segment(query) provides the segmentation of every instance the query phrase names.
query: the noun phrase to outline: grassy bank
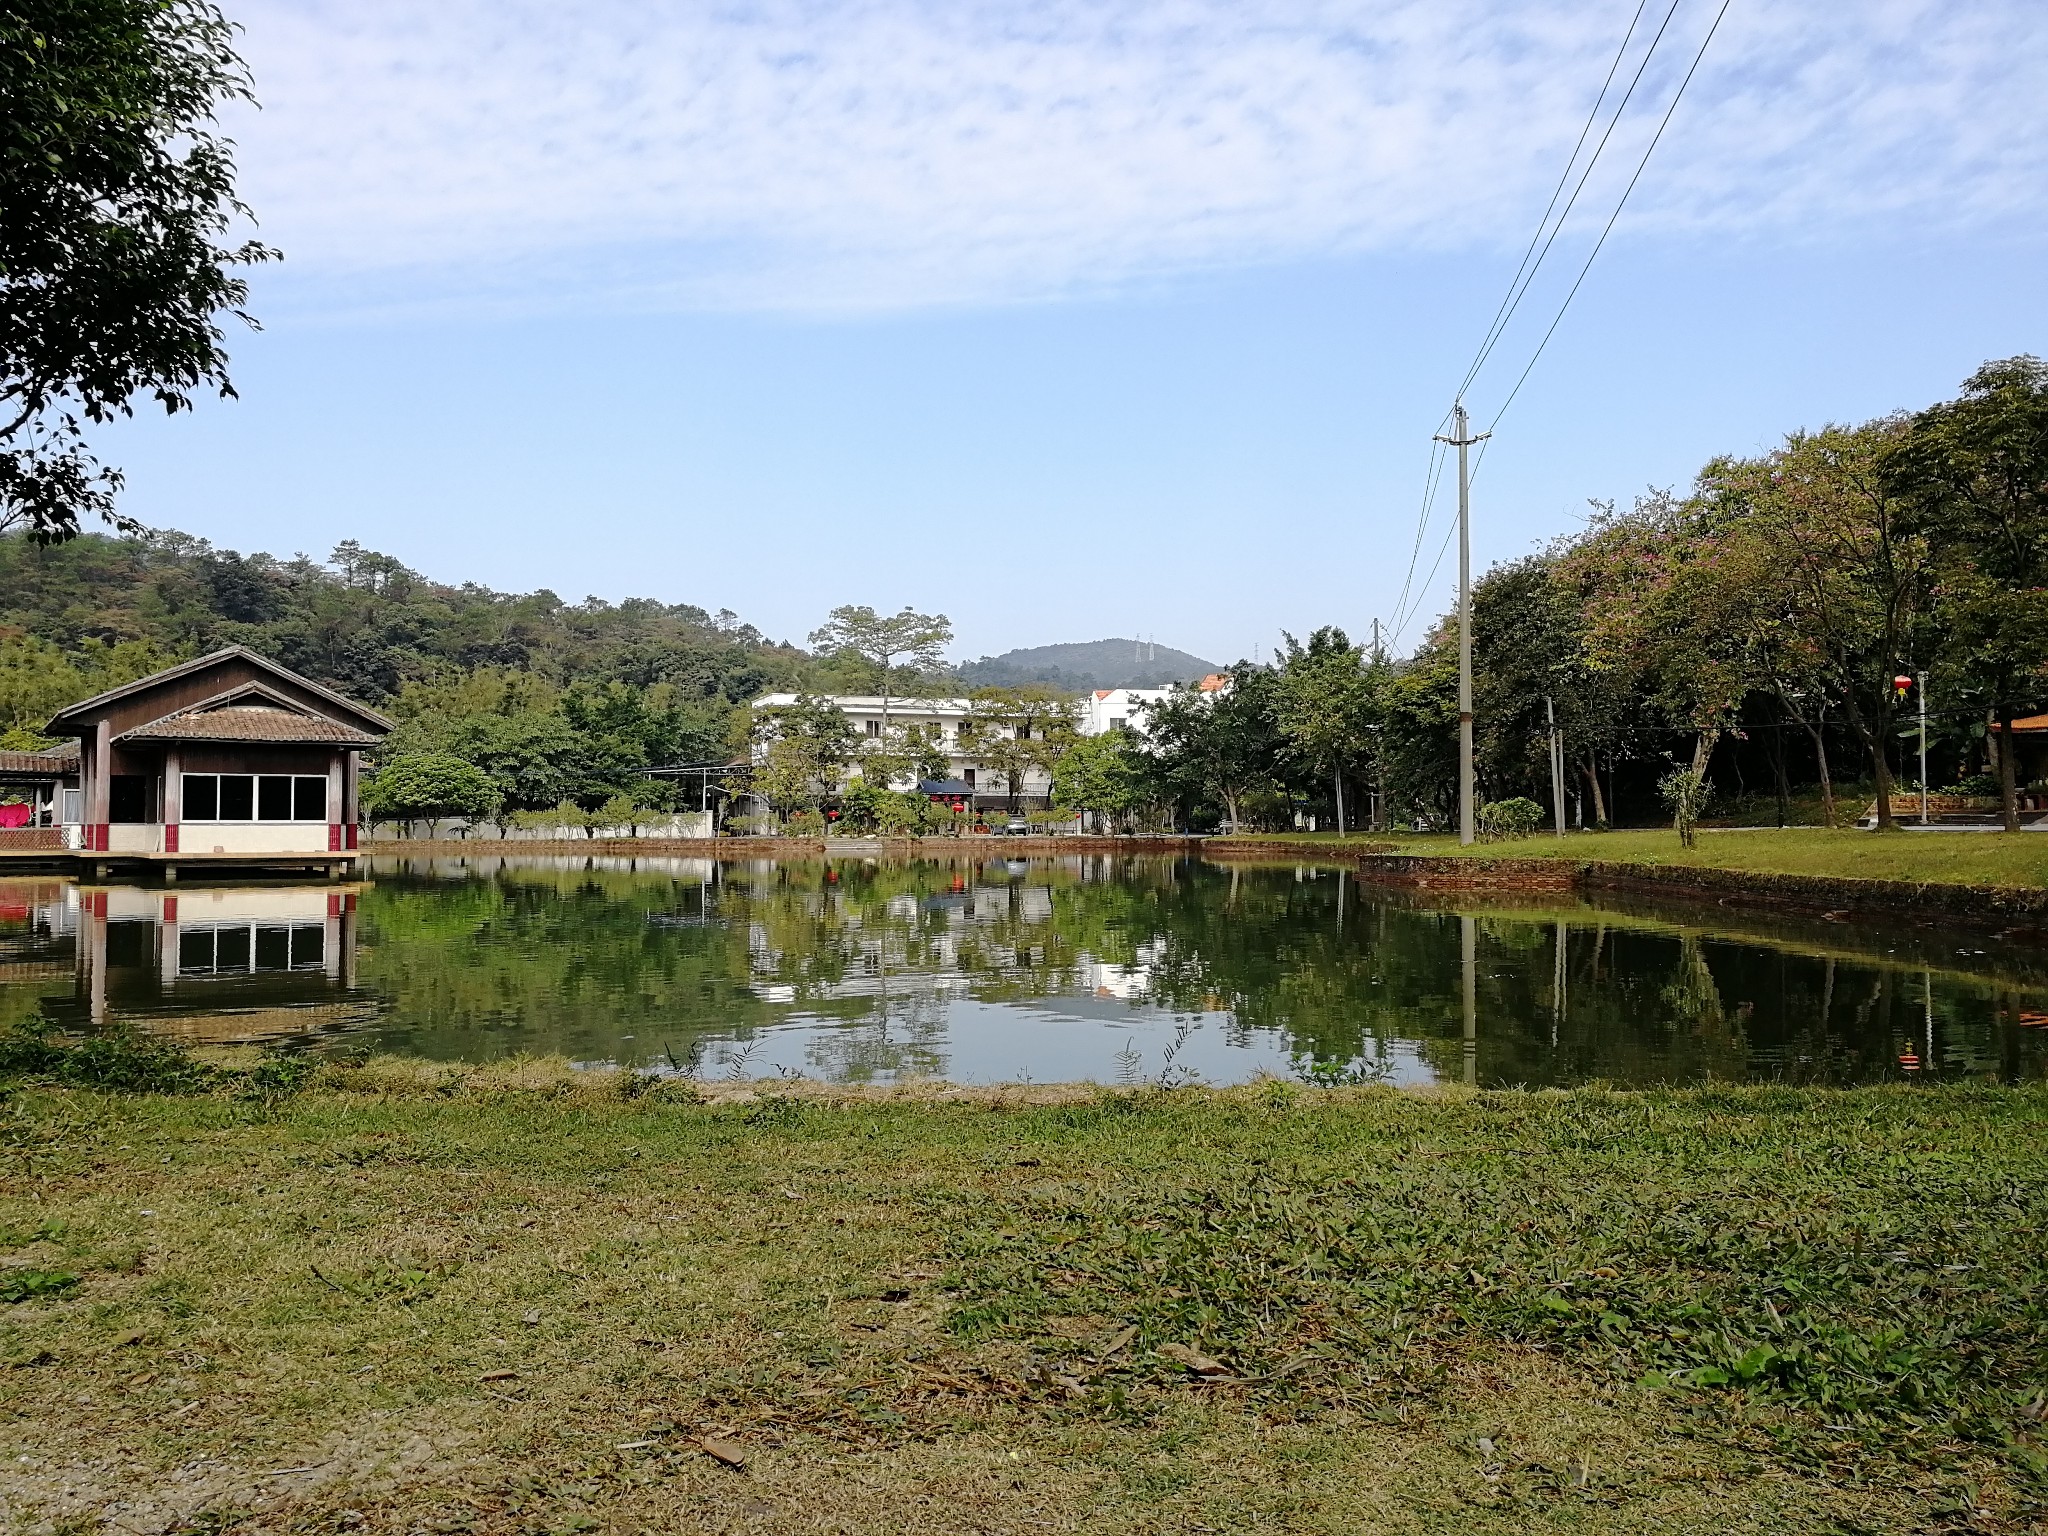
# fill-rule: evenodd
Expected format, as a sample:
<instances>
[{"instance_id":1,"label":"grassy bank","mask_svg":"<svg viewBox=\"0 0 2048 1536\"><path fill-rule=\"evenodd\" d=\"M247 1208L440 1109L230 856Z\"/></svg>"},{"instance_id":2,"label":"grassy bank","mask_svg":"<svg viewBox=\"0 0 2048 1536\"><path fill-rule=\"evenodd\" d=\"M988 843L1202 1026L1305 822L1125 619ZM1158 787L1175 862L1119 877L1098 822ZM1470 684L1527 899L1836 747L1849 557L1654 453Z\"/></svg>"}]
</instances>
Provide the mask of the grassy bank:
<instances>
[{"instance_id":1,"label":"grassy bank","mask_svg":"<svg viewBox=\"0 0 2048 1536\"><path fill-rule=\"evenodd\" d=\"M303 1093L122 1097L29 1087L5 1102L0 1238L0 1508L17 1529L362 1532L1687 1531L2036 1529L2048 1317L2048 1095L1964 1090L1419 1096L1261 1088L1112 1095L1060 1089L884 1096L658 1086L544 1064L479 1072L379 1062L327 1070Z\"/></svg>"},{"instance_id":2,"label":"grassy bank","mask_svg":"<svg viewBox=\"0 0 2048 1536\"><path fill-rule=\"evenodd\" d=\"M1462 848L1454 835L1388 834L1375 840L1383 851L1425 855L1590 860L1697 866L1772 873L2027 888L2048 884L2048 834L1911 832L1882 835L1846 829L1702 830L1693 849L1685 849L1670 829L1551 834ZM1336 837L1294 834L1244 839L1309 852Z\"/></svg>"}]
</instances>

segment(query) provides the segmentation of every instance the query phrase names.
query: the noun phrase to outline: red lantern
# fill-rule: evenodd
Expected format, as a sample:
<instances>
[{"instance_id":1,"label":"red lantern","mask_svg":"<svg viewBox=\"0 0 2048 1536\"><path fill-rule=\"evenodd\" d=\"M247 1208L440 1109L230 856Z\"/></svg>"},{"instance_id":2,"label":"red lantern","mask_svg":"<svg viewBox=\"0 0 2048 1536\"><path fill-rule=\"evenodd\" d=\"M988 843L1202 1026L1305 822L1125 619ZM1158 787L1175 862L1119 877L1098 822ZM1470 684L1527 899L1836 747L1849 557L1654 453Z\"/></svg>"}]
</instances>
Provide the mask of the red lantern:
<instances>
[{"instance_id":1,"label":"red lantern","mask_svg":"<svg viewBox=\"0 0 2048 1536\"><path fill-rule=\"evenodd\" d=\"M1893 678L1892 683L1896 697L1902 699L1911 689L1913 685L1913 679L1909 675L1899 674Z\"/></svg>"}]
</instances>

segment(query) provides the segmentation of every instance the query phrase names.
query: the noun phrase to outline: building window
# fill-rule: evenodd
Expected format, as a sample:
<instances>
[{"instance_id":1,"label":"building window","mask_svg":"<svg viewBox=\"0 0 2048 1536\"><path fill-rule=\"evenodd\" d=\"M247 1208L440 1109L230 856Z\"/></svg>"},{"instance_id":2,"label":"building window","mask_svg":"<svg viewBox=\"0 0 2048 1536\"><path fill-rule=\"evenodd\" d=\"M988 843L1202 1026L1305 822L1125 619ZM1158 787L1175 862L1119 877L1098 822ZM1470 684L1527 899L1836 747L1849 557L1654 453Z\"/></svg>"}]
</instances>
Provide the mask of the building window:
<instances>
[{"instance_id":1,"label":"building window","mask_svg":"<svg viewBox=\"0 0 2048 1536\"><path fill-rule=\"evenodd\" d=\"M179 973L184 976L243 974L253 971L310 970L324 968L325 934L321 924L265 925L239 925L188 926L179 933Z\"/></svg>"},{"instance_id":2,"label":"building window","mask_svg":"<svg viewBox=\"0 0 2048 1536\"><path fill-rule=\"evenodd\" d=\"M109 777L108 820L116 824L140 824L151 820L149 813L150 781L142 775L115 774Z\"/></svg>"},{"instance_id":3,"label":"building window","mask_svg":"<svg viewBox=\"0 0 2048 1536\"><path fill-rule=\"evenodd\" d=\"M881 726L879 720L871 719L865 722L866 734L870 737L879 737L881 733Z\"/></svg>"},{"instance_id":4,"label":"building window","mask_svg":"<svg viewBox=\"0 0 2048 1536\"><path fill-rule=\"evenodd\" d=\"M1125 717L1109 717L1108 722L1108 729L1112 731L1125 729L1127 722Z\"/></svg>"},{"instance_id":5,"label":"building window","mask_svg":"<svg viewBox=\"0 0 2048 1536\"><path fill-rule=\"evenodd\" d=\"M308 775L183 774L183 819L188 822L278 822L327 820L327 777Z\"/></svg>"}]
</instances>

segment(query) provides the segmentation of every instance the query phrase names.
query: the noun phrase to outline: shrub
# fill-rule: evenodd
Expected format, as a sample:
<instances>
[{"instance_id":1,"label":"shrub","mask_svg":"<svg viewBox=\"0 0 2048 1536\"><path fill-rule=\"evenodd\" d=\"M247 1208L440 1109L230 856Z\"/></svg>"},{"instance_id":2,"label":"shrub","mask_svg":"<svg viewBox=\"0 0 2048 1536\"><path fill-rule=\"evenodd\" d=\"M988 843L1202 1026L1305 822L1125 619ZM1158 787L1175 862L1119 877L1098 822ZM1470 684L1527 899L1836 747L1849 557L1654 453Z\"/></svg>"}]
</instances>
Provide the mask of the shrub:
<instances>
[{"instance_id":1,"label":"shrub","mask_svg":"<svg viewBox=\"0 0 2048 1536\"><path fill-rule=\"evenodd\" d=\"M1489 841L1525 838L1533 834L1543 823L1546 813L1541 805L1525 796L1489 802L1481 807L1478 817L1478 829L1482 838Z\"/></svg>"},{"instance_id":2,"label":"shrub","mask_svg":"<svg viewBox=\"0 0 2048 1536\"><path fill-rule=\"evenodd\" d=\"M215 1074L176 1042L143 1034L124 1023L68 1044L58 1037L54 1023L34 1015L0 1037L0 1081L35 1080L122 1093L194 1093L210 1087Z\"/></svg>"},{"instance_id":3,"label":"shrub","mask_svg":"<svg viewBox=\"0 0 2048 1536\"><path fill-rule=\"evenodd\" d=\"M182 1043L142 1032L125 1022L71 1041L61 1037L52 1022L38 1015L24 1020L0 1036L0 1085L34 1082L113 1093L182 1095L233 1089L252 1100L270 1104L298 1092L313 1075L317 1064L310 1058L269 1050L256 1065L242 1071L210 1066L196 1059Z\"/></svg>"},{"instance_id":4,"label":"shrub","mask_svg":"<svg viewBox=\"0 0 2048 1536\"><path fill-rule=\"evenodd\" d=\"M1688 848L1695 846L1695 828L1711 797L1712 790L1703 773L1690 768L1675 768L1658 782L1659 795L1673 811L1674 825L1680 834L1682 845Z\"/></svg>"}]
</instances>

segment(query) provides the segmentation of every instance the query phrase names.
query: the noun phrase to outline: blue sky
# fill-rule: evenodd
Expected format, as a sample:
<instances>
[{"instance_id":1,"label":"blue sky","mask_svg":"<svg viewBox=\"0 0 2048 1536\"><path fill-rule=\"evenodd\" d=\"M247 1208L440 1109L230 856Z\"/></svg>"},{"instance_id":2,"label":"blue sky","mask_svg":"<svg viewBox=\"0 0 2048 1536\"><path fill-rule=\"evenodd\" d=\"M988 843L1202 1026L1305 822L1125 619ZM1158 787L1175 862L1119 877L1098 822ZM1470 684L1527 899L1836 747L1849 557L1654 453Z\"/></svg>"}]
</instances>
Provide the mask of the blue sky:
<instances>
[{"instance_id":1,"label":"blue sky","mask_svg":"<svg viewBox=\"0 0 2048 1536\"><path fill-rule=\"evenodd\" d=\"M264 111L235 118L247 198L287 260L255 283L263 333L231 337L239 399L110 431L103 447L129 471L128 512L238 548L318 554L352 536L442 578L729 607L776 635L800 639L835 602L907 603L954 617L961 655L1134 631L1226 661L1327 621L1361 634L1394 611L1413 547L1430 440L1638 9L1634 3L1292 3L696 5L250 1L237 8ZM1683 482L1714 452L1759 450L1788 429L1916 406L1949 392L1984 357L2048 350L2048 29L2032 2L1736 0L1584 289L1498 433L1475 491L1477 561L1512 557L1575 525L1588 499ZM1489 424L1645 147L1720 0L1649 0L1618 78L1624 88L1668 8L1671 24L1526 305L1469 399ZM1442 497L1416 580L1429 573L1451 499ZM1447 560L1405 641L1447 598Z\"/></svg>"}]
</instances>

